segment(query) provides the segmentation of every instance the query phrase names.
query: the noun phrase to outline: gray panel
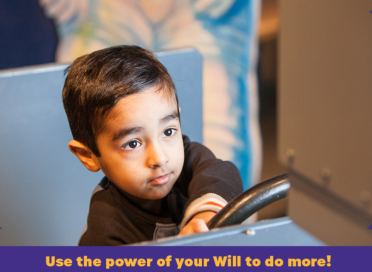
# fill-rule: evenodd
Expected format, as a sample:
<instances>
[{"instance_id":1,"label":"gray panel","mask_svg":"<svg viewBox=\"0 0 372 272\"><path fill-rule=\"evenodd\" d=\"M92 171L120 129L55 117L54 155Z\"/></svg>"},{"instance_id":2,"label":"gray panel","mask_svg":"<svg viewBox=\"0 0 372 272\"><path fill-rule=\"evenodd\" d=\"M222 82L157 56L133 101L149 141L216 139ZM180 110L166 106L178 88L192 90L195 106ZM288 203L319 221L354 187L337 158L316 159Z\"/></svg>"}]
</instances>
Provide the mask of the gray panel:
<instances>
[{"instance_id":1,"label":"gray panel","mask_svg":"<svg viewBox=\"0 0 372 272\"><path fill-rule=\"evenodd\" d=\"M303 178L299 183L310 183L312 187L324 192L317 198L306 189L300 190L294 189L289 199L289 215L296 222L309 222L301 225L309 230L327 228L324 233L341 226L350 225L349 231L360 229L366 230L372 223L372 205L371 201L372 187L372 168L370 164L372 160L372 128L371 124L372 110L371 104L372 68L372 2L368 0L286 0L280 2L281 27L280 31L279 70L279 157L291 170ZM353 218L347 210L357 211L365 221ZM320 225L310 224L310 218ZM329 198L330 202L319 199L323 197ZM335 244L334 239L325 241ZM356 224L360 224L355 229L351 226ZM343 242L350 245L350 239Z\"/></svg>"},{"instance_id":2,"label":"gray panel","mask_svg":"<svg viewBox=\"0 0 372 272\"><path fill-rule=\"evenodd\" d=\"M67 65L46 65L5 71L0 73L0 215L0 245L76 245L86 221L91 193L104 174L89 172L68 149L67 144L72 138L62 103L61 93L64 81L63 71ZM192 49L158 53L159 60L163 62L174 79L179 96L181 108L182 132L190 136L192 140L202 142L202 84L201 80L202 62L201 55Z\"/></svg>"},{"instance_id":3,"label":"gray panel","mask_svg":"<svg viewBox=\"0 0 372 272\"><path fill-rule=\"evenodd\" d=\"M307 230L313 235L322 241L330 245L337 246L372 246L372 231L367 227L371 225L372 220L361 211L350 205L341 198L336 197L329 192L323 189L319 186L292 172L290 173L291 187L289 191L289 215L297 224Z\"/></svg>"},{"instance_id":4,"label":"gray panel","mask_svg":"<svg viewBox=\"0 0 372 272\"><path fill-rule=\"evenodd\" d=\"M143 243L137 244L138 245L171 246L320 246L324 244L293 223L290 219L284 217L276 219L263 221L248 225L241 225L221 228L205 233L196 234L191 236L184 236L172 237L158 240L157 242Z\"/></svg>"}]
</instances>

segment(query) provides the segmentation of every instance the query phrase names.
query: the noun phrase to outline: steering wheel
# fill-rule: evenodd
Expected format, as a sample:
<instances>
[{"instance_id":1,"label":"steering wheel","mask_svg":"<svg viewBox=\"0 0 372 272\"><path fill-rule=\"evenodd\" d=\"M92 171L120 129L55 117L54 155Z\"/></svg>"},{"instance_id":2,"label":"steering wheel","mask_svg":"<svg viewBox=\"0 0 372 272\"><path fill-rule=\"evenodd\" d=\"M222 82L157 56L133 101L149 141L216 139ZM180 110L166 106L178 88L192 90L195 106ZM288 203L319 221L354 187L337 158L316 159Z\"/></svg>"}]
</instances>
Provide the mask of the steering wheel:
<instances>
[{"instance_id":1,"label":"steering wheel","mask_svg":"<svg viewBox=\"0 0 372 272\"><path fill-rule=\"evenodd\" d=\"M207 225L209 229L218 228L231 225L240 224L260 209L282 198L286 197L290 184L288 180L288 174L285 173L266 180L252 187L246 191L229 203L212 218Z\"/></svg>"}]
</instances>

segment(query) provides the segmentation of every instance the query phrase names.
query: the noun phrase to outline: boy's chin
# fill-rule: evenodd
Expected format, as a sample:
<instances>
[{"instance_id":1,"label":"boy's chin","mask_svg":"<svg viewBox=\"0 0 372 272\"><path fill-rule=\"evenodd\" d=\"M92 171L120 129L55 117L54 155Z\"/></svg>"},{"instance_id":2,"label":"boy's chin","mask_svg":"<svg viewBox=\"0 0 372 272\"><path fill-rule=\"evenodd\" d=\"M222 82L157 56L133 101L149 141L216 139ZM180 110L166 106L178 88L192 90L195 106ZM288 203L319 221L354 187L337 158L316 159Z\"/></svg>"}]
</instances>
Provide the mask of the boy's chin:
<instances>
[{"instance_id":1,"label":"boy's chin","mask_svg":"<svg viewBox=\"0 0 372 272\"><path fill-rule=\"evenodd\" d=\"M172 187L170 188L164 188L153 191L138 195L131 195L133 199L133 197L138 199L139 200L145 200L143 201L154 200L152 201L160 200L167 196L171 190L172 188ZM127 192L126 194L128 194Z\"/></svg>"},{"instance_id":2,"label":"boy's chin","mask_svg":"<svg viewBox=\"0 0 372 272\"><path fill-rule=\"evenodd\" d=\"M162 199L168 195L170 191L171 187L169 190L164 190L157 192L154 193L146 197L148 198L145 199L154 200L158 200Z\"/></svg>"}]
</instances>

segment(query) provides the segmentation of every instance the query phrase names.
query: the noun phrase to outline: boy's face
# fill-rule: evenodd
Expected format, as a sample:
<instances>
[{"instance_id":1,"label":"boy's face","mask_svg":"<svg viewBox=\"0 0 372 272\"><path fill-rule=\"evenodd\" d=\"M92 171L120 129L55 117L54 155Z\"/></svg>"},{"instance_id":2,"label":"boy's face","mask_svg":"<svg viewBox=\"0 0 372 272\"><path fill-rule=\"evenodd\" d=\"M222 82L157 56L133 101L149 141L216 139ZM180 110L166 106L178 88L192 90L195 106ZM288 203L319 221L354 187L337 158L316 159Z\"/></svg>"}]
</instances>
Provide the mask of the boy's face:
<instances>
[{"instance_id":1,"label":"boy's face","mask_svg":"<svg viewBox=\"0 0 372 272\"><path fill-rule=\"evenodd\" d=\"M181 172L184 161L184 149L176 101L163 90L157 91L157 87L151 87L139 93L130 95L119 100L118 102L105 118L105 127L102 133L98 135L96 140L101 157L94 157L94 160L111 182L124 192L141 199L149 199L154 200L163 198L168 194Z\"/></svg>"}]
</instances>

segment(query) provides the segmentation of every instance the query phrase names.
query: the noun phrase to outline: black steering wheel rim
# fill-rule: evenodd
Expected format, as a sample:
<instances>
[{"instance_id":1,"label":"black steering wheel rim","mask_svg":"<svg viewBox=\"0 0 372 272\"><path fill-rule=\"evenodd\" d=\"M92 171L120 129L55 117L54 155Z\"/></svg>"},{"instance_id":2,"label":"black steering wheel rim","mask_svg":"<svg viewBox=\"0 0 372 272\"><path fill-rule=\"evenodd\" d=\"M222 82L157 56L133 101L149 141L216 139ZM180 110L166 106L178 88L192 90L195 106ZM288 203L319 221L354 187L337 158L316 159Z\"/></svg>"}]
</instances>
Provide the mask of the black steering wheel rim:
<instances>
[{"instance_id":1,"label":"black steering wheel rim","mask_svg":"<svg viewBox=\"0 0 372 272\"><path fill-rule=\"evenodd\" d=\"M240 224L256 212L268 205L287 196L288 189L290 188L290 184L288 180L288 174L285 173L266 180L252 187L237 197L217 213L207 224L209 229L211 229Z\"/></svg>"}]
</instances>

